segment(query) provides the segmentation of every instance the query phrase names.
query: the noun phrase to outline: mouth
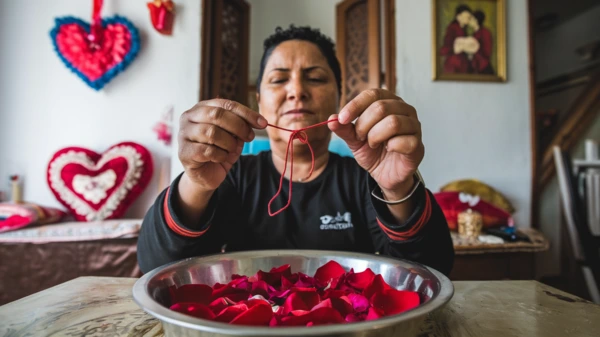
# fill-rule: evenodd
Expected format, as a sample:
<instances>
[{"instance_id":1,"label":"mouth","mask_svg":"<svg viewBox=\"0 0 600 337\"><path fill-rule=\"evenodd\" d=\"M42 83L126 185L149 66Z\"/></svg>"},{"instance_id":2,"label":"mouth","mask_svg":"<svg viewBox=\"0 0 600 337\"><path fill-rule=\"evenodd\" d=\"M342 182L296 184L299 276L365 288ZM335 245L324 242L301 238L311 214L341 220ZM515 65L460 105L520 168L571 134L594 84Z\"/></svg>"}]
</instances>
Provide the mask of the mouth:
<instances>
[{"instance_id":1,"label":"mouth","mask_svg":"<svg viewBox=\"0 0 600 337\"><path fill-rule=\"evenodd\" d=\"M309 110L305 109L293 109L283 113L282 116L290 116L292 117L306 115L315 115L315 113Z\"/></svg>"}]
</instances>

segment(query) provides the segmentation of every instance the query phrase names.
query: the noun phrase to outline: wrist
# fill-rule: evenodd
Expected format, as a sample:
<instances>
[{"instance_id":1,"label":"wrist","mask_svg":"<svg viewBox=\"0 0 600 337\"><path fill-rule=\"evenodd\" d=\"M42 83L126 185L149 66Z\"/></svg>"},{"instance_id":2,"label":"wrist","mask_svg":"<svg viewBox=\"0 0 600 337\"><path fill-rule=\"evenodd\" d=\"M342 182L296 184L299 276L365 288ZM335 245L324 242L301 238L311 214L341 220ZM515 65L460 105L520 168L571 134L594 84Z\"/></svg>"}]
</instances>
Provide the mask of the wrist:
<instances>
[{"instance_id":1,"label":"wrist","mask_svg":"<svg viewBox=\"0 0 600 337\"><path fill-rule=\"evenodd\" d=\"M208 188L202 185L195 182L184 172L179 182L178 187L179 193L183 199L192 199L196 200L201 199L209 199L215 191L215 189Z\"/></svg>"},{"instance_id":2,"label":"wrist","mask_svg":"<svg viewBox=\"0 0 600 337\"><path fill-rule=\"evenodd\" d=\"M404 198L409 195L414 186L417 182L413 173L409 178L398 185L394 189L389 189L381 188L382 195L384 199L389 201L400 200Z\"/></svg>"}]
</instances>

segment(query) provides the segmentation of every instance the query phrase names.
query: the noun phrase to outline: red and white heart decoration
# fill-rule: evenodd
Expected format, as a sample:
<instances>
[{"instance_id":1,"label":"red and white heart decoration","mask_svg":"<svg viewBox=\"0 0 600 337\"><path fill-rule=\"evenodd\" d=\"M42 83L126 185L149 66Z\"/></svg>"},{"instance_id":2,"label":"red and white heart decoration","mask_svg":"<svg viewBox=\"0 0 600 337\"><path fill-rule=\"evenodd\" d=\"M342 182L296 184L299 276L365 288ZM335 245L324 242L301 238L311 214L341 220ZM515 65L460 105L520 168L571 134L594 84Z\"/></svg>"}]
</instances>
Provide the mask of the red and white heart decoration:
<instances>
[{"instance_id":1,"label":"red and white heart decoration","mask_svg":"<svg viewBox=\"0 0 600 337\"><path fill-rule=\"evenodd\" d=\"M47 180L50 188L59 202L69 209L78 221L93 221L119 218L143 191L150 181L153 171L153 164L150 152L144 146L131 142L123 142L110 147L106 152L99 154L91 150L79 147L70 147L62 149L54 154L48 165L47 174Z\"/></svg>"}]
</instances>

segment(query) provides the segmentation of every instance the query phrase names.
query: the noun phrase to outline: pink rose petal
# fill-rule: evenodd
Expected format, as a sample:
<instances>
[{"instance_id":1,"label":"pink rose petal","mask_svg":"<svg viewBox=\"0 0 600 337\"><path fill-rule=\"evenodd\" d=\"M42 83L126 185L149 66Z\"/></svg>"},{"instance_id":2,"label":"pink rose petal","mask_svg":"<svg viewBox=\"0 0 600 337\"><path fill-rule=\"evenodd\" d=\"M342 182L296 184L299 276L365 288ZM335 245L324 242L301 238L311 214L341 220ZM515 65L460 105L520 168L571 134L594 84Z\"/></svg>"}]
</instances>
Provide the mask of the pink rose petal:
<instances>
[{"instance_id":1,"label":"pink rose petal","mask_svg":"<svg viewBox=\"0 0 600 337\"><path fill-rule=\"evenodd\" d=\"M329 261L324 265L318 268L314 276L316 280L326 285L331 279L342 276L346 272L344 268L338 263L334 261Z\"/></svg>"},{"instance_id":2,"label":"pink rose petal","mask_svg":"<svg viewBox=\"0 0 600 337\"><path fill-rule=\"evenodd\" d=\"M386 289L381 292L378 292L373 295L370 300L371 306L383 312L385 316L397 314L417 307L420 303L419 295L415 292L397 290L392 288L390 289Z\"/></svg>"},{"instance_id":3,"label":"pink rose petal","mask_svg":"<svg viewBox=\"0 0 600 337\"><path fill-rule=\"evenodd\" d=\"M177 303L171 306L170 309L175 311L189 315L195 317L203 319L212 320L215 318L215 315L210 308L205 305L197 303L192 303L180 302L182 303Z\"/></svg>"},{"instance_id":4,"label":"pink rose petal","mask_svg":"<svg viewBox=\"0 0 600 337\"><path fill-rule=\"evenodd\" d=\"M350 301L352 304L353 309L357 312L361 312L365 311L369 308L370 304L368 299L364 296L357 294L352 293L347 296L347 297Z\"/></svg>"}]
</instances>

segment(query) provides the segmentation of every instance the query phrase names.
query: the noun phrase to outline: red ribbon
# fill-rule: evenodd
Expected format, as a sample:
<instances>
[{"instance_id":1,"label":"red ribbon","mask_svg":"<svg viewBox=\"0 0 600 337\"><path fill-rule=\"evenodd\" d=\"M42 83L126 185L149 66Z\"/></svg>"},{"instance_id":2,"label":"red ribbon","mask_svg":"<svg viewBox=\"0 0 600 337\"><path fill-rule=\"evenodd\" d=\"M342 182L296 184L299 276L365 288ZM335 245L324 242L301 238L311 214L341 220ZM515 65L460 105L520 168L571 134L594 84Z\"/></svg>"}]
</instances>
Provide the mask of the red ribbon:
<instances>
[{"instance_id":1,"label":"red ribbon","mask_svg":"<svg viewBox=\"0 0 600 337\"><path fill-rule=\"evenodd\" d=\"M94 0L93 3L92 22L90 30L90 34L88 35L88 39L91 43L91 47L95 49L99 49L101 45L102 41L103 31L102 25L101 12L103 4L103 0Z\"/></svg>"},{"instance_id":2,"label":"red ribbon","mask_svg":"<svg viewBox=\"0 0 600 337\"><path fill-rule=\"evenodd\" d=\"M291 132L286 151L284 170L281 175L278 191L277 192L270 201L268 205L268 212L270 216L275 216L283 211L291 204L292 196L293 163L293 143L294 139L298 139L302 143L307 145L311 154L311 169L306 179L310 178L314 170L315 161L314 156L314 152L308 140L308 135L304 132L309 129L325 125L331 122L339 120L337 118L322 122L303 128L296 130L292 130L280 127L270 124L267 125L285 131ZM284 178L288 164L288 154L291 158L289 186L289 195L287 204L279 210L275 212L271 212L271 203L277 198L281 192Z\"/></svg>"}]
</instances>

